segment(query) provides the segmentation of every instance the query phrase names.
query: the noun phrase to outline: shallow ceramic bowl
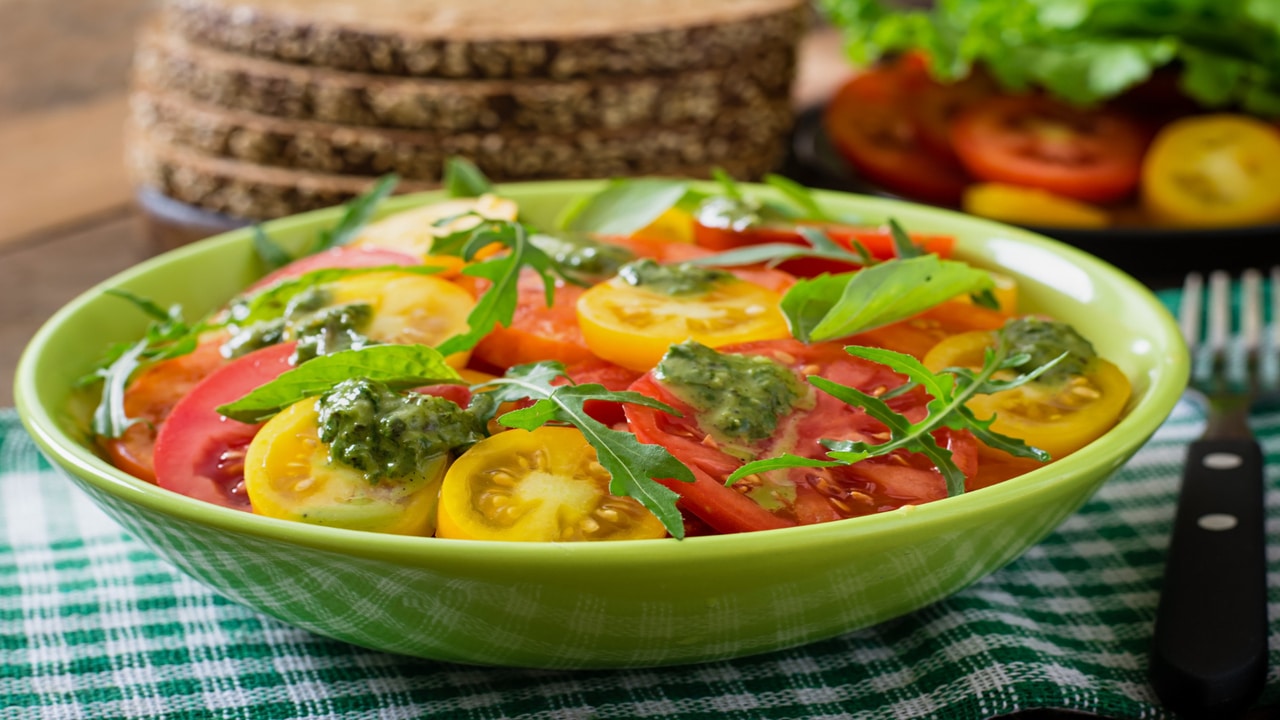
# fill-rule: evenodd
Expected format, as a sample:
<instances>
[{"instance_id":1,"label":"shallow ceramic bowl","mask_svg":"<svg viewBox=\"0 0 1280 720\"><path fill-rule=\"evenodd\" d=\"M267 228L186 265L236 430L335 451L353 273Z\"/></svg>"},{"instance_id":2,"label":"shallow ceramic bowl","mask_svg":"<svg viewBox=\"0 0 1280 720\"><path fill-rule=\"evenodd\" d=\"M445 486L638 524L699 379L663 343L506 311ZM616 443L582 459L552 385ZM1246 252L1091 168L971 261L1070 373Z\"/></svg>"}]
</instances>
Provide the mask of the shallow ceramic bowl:
<instances>
[{"instance_id":1,"label":"shallow ceramic bowl","mask_svg":"<svg viewBox=\"0 0 1280 720\"><path fill-rule=\"evenodd\" d=\"M1188 360L1174 322L1155 297L1136 281L1087 254L1028 232L955 213L877 198L818 193L828 207L876 221L892 216L914 231L953 233L963 258L1019 277L1026 310L1044 311L1073 324L1126 372L1134 385L1134 398L1120 424L1088 448L1036 472L970 494L866 518L744 535L590 544L517 544L379 535L279 521L205 504L144 483L108 465L85 437L85 409L74 407L72 387L111 342L138 338L146 319L102 290L119 286L163 303L180 303L192 319L219 304L255 278L258 271L249 230L232 232L155 257L85 293L53 316L35 336L20 361L14 393L23 422L48 457L114 519L173 564L227 598L296 626L358 645L425 658L481 664L565 668L634 667L706 661L763 652L815 641L893 618L946 597L1018 557L1074 511L1142 445L1168 415L1186 384ZM547 227L569 201L601 186L584 181L510 185L502 193L520 202L525 219ZM328 210L272 222L266 230L281 243L299 245L338 218L338 211ZM386 213L439 198L436 194L399 197L385 207Z\"/></svg>"}]
</instances>

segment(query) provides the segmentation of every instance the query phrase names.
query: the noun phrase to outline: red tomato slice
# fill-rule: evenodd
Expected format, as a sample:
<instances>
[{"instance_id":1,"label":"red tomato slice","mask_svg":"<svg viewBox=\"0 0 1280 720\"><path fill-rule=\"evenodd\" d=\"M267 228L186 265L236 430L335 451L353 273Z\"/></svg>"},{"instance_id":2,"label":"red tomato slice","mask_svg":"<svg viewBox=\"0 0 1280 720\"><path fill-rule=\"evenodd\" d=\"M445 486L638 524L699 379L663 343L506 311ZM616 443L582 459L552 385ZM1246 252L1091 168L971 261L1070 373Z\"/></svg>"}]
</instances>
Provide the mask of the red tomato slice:
<instances>
[{"instance_id":1,"label":"red tomato slice","mask_svg":"<svg viewBox=\"0 0 1280 720\"><path fill-rule=\"evenodd\" d=\"M662 445L694 471L695 483L668 481L663 483L681 495L681 506L720 532L743 532L854 517L939 499L946 495L944 479L928 460L917 454L902 451L849 466L826 469L797 468L754 480L746 478L726 487L723 480L743 462L720 449L713 436L700 425L696 409L680 400L649 372L634 384L631 389L669 404L682 414L678 417L650 408L626 406L630 428L642 442ZM866 413L815 389L812 407L799 409L781 419L774 436L747 446L755 457L768 457L789 453L814 458L827 458L819 439L845 439L879 443L887 439L887 428ZM888 368L849 355L837 344L806 345L791 339L750 343L721 350L767 356L794 369L801 377L814 374L874 394L902 385L905 379ZM953 451L953 459L968 477L976 474L978 460L976 442L969 433L944 430L934 436ZM890 406L914 421L925 417L927 396L918 388L888 400Z\"/></svg>"},{"instance_id":2,"label":"red tomato slice","mask_svg":"<svg viewBox=\"0 0 1280 720\"><path fill-rule=\"evenodd\" d=\"M192 388L176 405L157 436L155 452L155 467L157 482L161 487L204 501L241 510L251 511L249 499L244 490L244 452L261 425L241 423L222 416L215 409L221 405L234 401L293 367L290 362L295 344L285 343L264 348L245 355L218 369Z\"/></svg>"},{"instance_id":3,"label":"red tomato slice","mask_svg":"<svg viewBox=\"0 0 1280 720\"><path fill-rule=\"evenodd\" d=\"M119 438L102 438L99 443L116 467L150 483L156 481L153 457L158 430L167 419L175 405L201 380L216 369L228 362L220 353L220 346L224 339L220 336L201 343L190 353L159 362L142 371L131 382L125 392L123 402L127 417L142 420L130 426Z\"/></svg>"},{"instance_id":4,"label":"red tomato slice","mask_svg":"<svg viewBox=\"0 0 1280 720\"><path fill-rule=\"evenodd\" d=\"M546 360L555 360L567 365L596 359L595 355L588 349L578 324L576 303L586 288L573 285L559 285L554 290L554 302L548 307L542 279L535 271L525 271L517 284L517 305L510 327L497 326L475 346L471 354L478 361L497 369L505 369L516 365Z\"/></svg>"},{"instance_id":5,"label":"red tomato slice","mask_svg":"<svg viewBox=\"0 0 1280 720\"><path fill-rule=\"evenodd\" d=\"M958 163L959 159L952 145L951 128L955 117L965 109L996 92L996 85L985 75L973 74L963 80L946 84L935 81L926 74L912 90L907 102L908 115L921 145L940 159L948 163Z\"/></svg>"},{"instance_id":6,"label":"red tomato slice","mask_svg":"<svg viewBox=\"0 0 1280 720\"><path fill-rule=\"evenodd\" d=\"M977 102L957 116L952 126L951 137L956 152L969 172L983 180L1035 187L1084 201L1104 203L1123 199L1137 187L1148 136L1142 125L1127 115L1113 109L1078 109L1043 97L1021 96L995 96Z\"/></svg>"},{"instance_id":7,"label":"red tomato slice","mask_svg":"<svg viewBox=\"0 0 1280 720\"><path fill-rule=\"evenodd\" d=\"M286 278L294 277L317 270L331 268L352 268L394 266L414 266L423 264L422 259L408 254L375 246L342 246L298 259L270 273L249 286L243 293L249 294Z\"/></svg>"},{"instance_id":8,"label":"red tomato slice","mask_svg":"<svg viewBox=\"0 0 1280 720\"><path fill-rule=\"evenodd\" d=\"M697 222L694 226L694 237L698 245L714 251L721 252L748 245L782 243L808 246L808 242L802 237L796 228L767 226L737 230L710 226ZM812 223L813 227L823 230L832 240L852 250L855 242L861 244L876 259L889 259L897 256L891 232L886 229L827 225ZM854 263L807 258L782 262L778 268L798 277L814 277L824 272L833 274L850 271L860 266ZM945 258L951 255L955 242L953 236L912 234L911 239L926 251Z\"/></svg>"},{"instance_id":9,"label":"red tomato slice","mask_svg":"<svg viewBox=\"0 0 1280 720\"><path fill-rule=\"evenodd\" d=\"M968 180L963 168L954 162L938 158L924 146L908 114L909 82L902 74L886 68L877 68L862 72L845 83L829 102L823 116L824 129L837 150L866 180L908 197L941 204L958 204Z\"/></svg>"}]
</instances>

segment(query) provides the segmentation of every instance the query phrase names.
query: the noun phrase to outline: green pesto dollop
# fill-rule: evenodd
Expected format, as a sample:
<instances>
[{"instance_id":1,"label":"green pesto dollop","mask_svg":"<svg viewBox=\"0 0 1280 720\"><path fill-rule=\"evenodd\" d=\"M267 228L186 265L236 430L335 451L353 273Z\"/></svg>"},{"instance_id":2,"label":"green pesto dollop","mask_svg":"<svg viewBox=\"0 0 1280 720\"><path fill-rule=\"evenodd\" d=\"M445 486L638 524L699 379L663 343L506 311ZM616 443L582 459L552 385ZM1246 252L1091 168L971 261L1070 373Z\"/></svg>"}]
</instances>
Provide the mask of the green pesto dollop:
<instances>
[{"instance_id":1,"label":"green pesto dollop","mask_svg":"<svg viewBox=\"0 0 1280 720\"><path fill-rule=\"evenodd\" d=\"M350 303L327 307L292 321L289 327L297 342L295 353L296 362L300 363L318 357L349 349L358 349L373 343L362 332L374 315L372 306L366 303Z\"/></svg>"},{"instance_id":2,"label":"green pesto dollop","mask_svg":"<svg viewBox=\"0 0 1280 720\"><path fill-rule=\"evenodd\" d=\"M762 224L763 220L757 205L743 200L721 196L715 196L706 199L699 205L694 214L699 224L707 227L737 231L743 231Z\"/></svg>"},{"instance_id":3,"label":"green pesto dollop","mask_svg":"<svg viewBox=\"0 0 1280 720\"><path fill-rule=\"evenodd\" d=\"M720 434L725 439L751 442L770 437L776 429L778 420L796 408L806 396L805 386L791 369L765 356L722 353L695 341L671 346L656 368L656 377L678 398L695 409L700 425Z\"/></svg>"},{"instance_id":4,"label":"green pesto dollop","mask_svg":"<svg viewBox=\"0 0 1280 720\"><path fill-rule=\"evenodd\" d=\"M1058 384L1076 375L1086 374L1089 365L1097 356L1092 344L1067 323L1033 318L1019 318L1007 322L1002 331L1012 356L1025 353L1030 357L1026 362L1015 368L1018 372L1028 372L1046 364L1064 353L1065 357L1038 378L1039 383Z\"/></svg>"},{"instance_id":5,"label":"green pesto dollop","mask_svg":"<svg viewBox=\"0 0 1280 720\"><path fill-rule=\"evenodd\" d=\"M397 393L383 383L361 378L344 380L318 400L319 438L329 446L329 459L362 471L370 481L410 477L435 458L471 445L485 436L482 422L473 414L447 399L418 393Z\"/></svg>"},{"instance_id":6,"label":"green pesto dollop","mask_svg":"<svg viewBox=\"0 0 1280 720\"><path fill-rule=\"evenodd\" d=\"M235 358L261 348L280 343L291 337L298 340L297 363L342 350L362 347L372 343L361 333L372 317L372 306L360 302L332 306L332 294L322 287L309 287L289 296L269 290L264 292L281 295L279 301L267 296L267 304L255 310L258 316L266 314L268 318L237 328L221 348L225 356ZM232 309L232 318L245 317L247 305Z\"/></svg>"},{"instance_id":7,"label":"green pesto dollop","mask_svg":"<svg viewBox=\"0 0 1280 720\"><path fill-rule=\"evenodd\" d=\"M636 258L631 251L621 246L599 241L580 233L536 233L530 237L531 243L549 256L573 278L589 283L601 281L615 275L621 267Z\"/></svg>"},{"instance_id":8,"label":"green pesto dollop","mask_svg":"<svg viewBox=\"0 0 1280 720\"><path fill-rule=\"evenodd\" d=\"M618 278L631 286L644 288L667 295L688 295L708 292L718 284L734 278L733 274L724 270L699 266L688 263L665 265L648 258L630 262L618 270Z\"/></svg>"}]
</instances>

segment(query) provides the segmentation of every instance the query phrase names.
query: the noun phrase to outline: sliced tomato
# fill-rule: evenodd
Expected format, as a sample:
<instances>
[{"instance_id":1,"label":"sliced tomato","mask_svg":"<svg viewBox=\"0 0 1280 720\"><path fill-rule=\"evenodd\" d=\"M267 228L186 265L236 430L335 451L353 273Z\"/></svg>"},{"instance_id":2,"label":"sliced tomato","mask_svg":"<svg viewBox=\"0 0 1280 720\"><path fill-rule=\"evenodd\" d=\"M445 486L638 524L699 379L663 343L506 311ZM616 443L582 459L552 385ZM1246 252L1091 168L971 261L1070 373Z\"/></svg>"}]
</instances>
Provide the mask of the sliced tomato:
<instances>
[{"instance_id":1,"label":"sliced tomato","mask_svg":"<svg viewBox=\"0 0 1280 720\"><path fill-rule=\"evenodd\" d=\"M891 68L877 68L860 72L838 89L824 111L823 124L826 134L842 157L853 166L862 177L891 191L911 198L942 204L958 204L968 179L960 164L937 157L922 142L908 111L911 82Z\"/></svg>"},{"instance_id":2,"label":"sliced tomato","mask_svg":"<svg viewBox=\"0 0 1280 720\"><path fill-rule=\"evenodd\" d=\"M756 284L733 278L714 283L704 292L674 295L627 283L617 278L590 288L578 301L579 323L588 346L597 356L628 368L643 372L653 367L673 344L693 339L712 347L761 339L787 337L790 331L779 307L781 295Z\"/></svg>"},{"instance_id":3,"label":"sliced tomato","mask_svg":"<svg viewBox=\"0 0 1280 720\"><path fill-rule=\"evenodd\" d=\"M252 509L244 488L244 456L250 442L261 426L228 419L217 412L217 407L234 401L293 367L290 360L294 350L292 342L264 348L245 355L221 367L195 385L175 406L157 436L155 451L155 468L157 484L166 489L214 504L247 511Z\"/></svg>"},{"instance_id":4,"label":"sliced tomato","mask_svg":"<svg viewBox=\"0 0 1280 720\"><path fill-rule=\"evenodd\" d=\"M484 439L463 453L449 468L441 490L437 536L447 538L516 541L598 541L665 537L666 530L658 519L633 498L614 496L609 492L610 474L599 464L595 451L577 429L546 426L533 431L509 430Z\"/></svg>"},{"instance_id":5,"label":"sliced tomato","mask_svg":"<svg viewBox=\"0 0 1280 720\"><path fill-rule=\"evenodd\" d=\"M542 278L535 272L528 271L522 274L517 285L517 304L510 326L497 326L477 344L472 353L477 360L501 371L516 365L546 360L558 361L568 365L597 359L587 345L578 324L577 303L586 288L561 283L553 289L554 297L552 304L548 306Z\"/></svg>"},{"instance_id":6,"label":"sliced tomato","mask_svg":"<svg viewBox=\"0 0 1280 720\"><path fill-rule=\"evenodd\" d=\"M946 497L945 482L932 463L918 454L902 451L847 466L826 469L798 468L745 478L728 487L725 478L744 463L740 457L766 458L788 453L821 460L828 457L820 439L855 440L879 445L890 437L885 426L861 410L814 389L811 398L780 420L772 436L754 443L736 441L729 448L700 417L699 409L684 402L650 372L635 383L631 389L675 407L680 416L630 404L625 408L631 429L642 442L662 445L694 471L695 483L665 481L666 485L681 495L681 506L721 532L742 532L856 517ZM793 370L799 376L818 375L877 396L902 385L906 379L886 367L851 356L840 345L829 343L809 346L787 338L728 347L721 351L766 356ZM954 461L969 478L977 472L976 443L968 433L943 430L934 435L940 444L951 449ZM887 399L891 408L916 422L925 416L927 397L919 387Z\"/></svg>"},{"instance_id":7,"label":"sliced tomato","mask_svg":"<svg viewBox=\"0 0 1280 720\"><path fill-rule=\"evenodd\" d=\"M883 260L895 257L896 251L891 231L883 228L865 228L817 223L807 223L795 226L760 226L738 230L706 224L701 219L694 225L694 236L698 245L717 252L722 252L749 245L780 243L809 246L798 230L805 225L821 230L833 241L852 251L856 243L866 249L872 257ZM833 274L851 271L859 266L855 263L807 258L782 262L778 268L798 277L814 277L824 272ZM954 236L929 234L911 234L912 241L926 251L944 257L950 257L955 244Z\"/></svg>"},{"instance_id":8,"label":"sliced tomato","mask_svg":"<svg viewBox=\"0 0 1280 720\"><path fill-rule=\"evenodd\" d=\"M988 75L976 72L961 80L950 83L941 83L927 76L923 77L914 86L907 101L907 112L921 145L940 159L949 163L958 163L959 159L952 144L951 127L955 117L970 106L996 93L998 88Z\"/></svg>"},{"instance_id":9,"label":"sliced tomato","mask_svg":"<svg viewBox=\"0 0 1280 720\"><path fill-rule=\"evenodd\" d=\"M285 279L294 277L318 270L332 268L352 268L394 266L415 266L423 264L423 258L399 251L371 245L367 246L342 246L303 257L268 274L251 285L243 293L250 294Z\"/></svg>"},{"instance_id":10,"label":"sliced tomato","mask_svg":"<svg viewBox=\"0 0 1280 720\"><path fill-rule=\"evenodd\" d=\"M981 180L1033 187L1089 202L1106 203L1123 199L1137 188L1143 156L1149 137L1142 123L1115 109L1080 109L1041 96L992 96L972 104L955 118L951 133L953 146L966 170Z\"/></svg>"},{"instance_id":11,"label":"sliced tomato","mask_svg":"<svg viewBox=\"0 0 1280 720\"><path fill-rule=\"evenodd\" d=\"M1142 197L1145 208L1158 222L1185 227L1224 227L1276 222L1280 217L1280 128L1256 118L1240 115L1220 113L1186 118L1169 124L1158 133L1145 159L1142 172Z\"/></svg>"},{"instance_id":12,"label":"sliced tomato","mask_svg":"<svg viewBox=\"0 0 1280 720\"><path fill-rule=\"evenodd\" d=\"M1068 455L1101 436L1117 422L1130 397L1131 387L1127 377L1113 364L1103 358L1094 358L1084 374L1073 376L1059 384L1032 382L1003 392L975 396L966 404L980 420L995 418L990 427L995 432L1017 438L1049 453L1054 460ZM937 344L924 358L923 363L935 372L946 367L980 367L985 350L995 344L996 338L992 332L976 331L953 336Z\"/></svg>"},{"instance_id":13,"label":"sliced tomato","mask_svg":"<svg viewBox=\"0 0 1280 720\"><path fill-rule=\"evenodd\" d=\"M355 275L338 280L325 286L333 305L360 303L371 306L373 316L361 332L371 339L382 343L437 345L455 335L465 333L469 328L467 317L474 304L473 298L466 290L451 282L431 275L391 271ZM470 352L460 352L447 357L452 367L464 367L470 356Z\"/></svg>"},{"instance_id":14,"label":"sliced tomato","mask_svg":"<svg viewBox=\"0 0 1280 720\"><path fill-rule=\"evenodd\" d=\"M248 445L244 458L244 489L256 514L304 523L383 533L428 536L435 531L440 487L449 461L448 454L442 454L429 462L411 477L387 478L372 482L360 471L329 459L329 446L320 440L316 400L312 398L293 404L266 422Z\"/></svg>"},{"instance_id":15,"label":"sliced tomato","mask_svg":"<svg viewBox=\"0 0 1280 720\"><path fill-rule=\"evenodd\" d=\"M149 483L156 480L153 458L158 431L170 414L175 404L190 392L191 388L216 369L228 362L221 354L220 347L225 338L220 335L203 341L190 353L158 362L142 371L129 384L124 395L123 404L126 416L139 421L131 425L119 438L100 438L99 443L116 467Z\"/></svg>"},{"instance_id":16,"label":"sliced tomato","mask_svg":"<svg viewBox=\"0 0 1280 720\"><path fill-rule=\"evenodd\" d=\"M997 310L975 305L967 297L949 300L906 320L854 335L849 340L851 344L883 348L911 355L922 360L928 352L941 341L956 334L979 330L986 331L999 329L1013 316L1014 304L1010 303Z\"/></svg>"}]
</instances>

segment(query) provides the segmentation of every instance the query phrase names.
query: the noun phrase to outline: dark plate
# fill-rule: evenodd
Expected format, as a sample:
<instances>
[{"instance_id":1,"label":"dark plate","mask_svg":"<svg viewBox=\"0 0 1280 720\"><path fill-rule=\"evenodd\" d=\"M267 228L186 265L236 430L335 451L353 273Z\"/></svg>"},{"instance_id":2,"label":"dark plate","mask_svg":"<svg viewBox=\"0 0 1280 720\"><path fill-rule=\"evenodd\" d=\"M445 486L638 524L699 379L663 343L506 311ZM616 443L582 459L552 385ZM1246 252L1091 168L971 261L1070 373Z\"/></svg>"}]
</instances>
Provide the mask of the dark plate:
<instances>
[{"instance_id":1,"label":"dark plate","mask_svg":"<svg viewBox=\"0 0 1280 720\"><path fill-rule=\"evenodd\" d=\"M1029 229L1078 247L1114 264L1156 288L1180 285L1184 275L1191 270L1225 269L1236 270L1250 266L1269 267L1280 263L1280 223L1257 226L1216 229L1178 229L1125 226L1097 230L1033 227ZM804 110L797 118L784 174L811 187L892 197L900 197L862 179L836 152L822 128L820 106Z\"/></svg>"}]
</instances>

